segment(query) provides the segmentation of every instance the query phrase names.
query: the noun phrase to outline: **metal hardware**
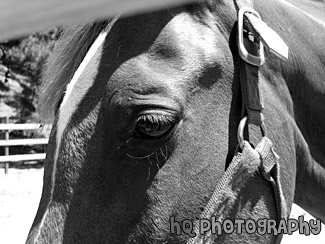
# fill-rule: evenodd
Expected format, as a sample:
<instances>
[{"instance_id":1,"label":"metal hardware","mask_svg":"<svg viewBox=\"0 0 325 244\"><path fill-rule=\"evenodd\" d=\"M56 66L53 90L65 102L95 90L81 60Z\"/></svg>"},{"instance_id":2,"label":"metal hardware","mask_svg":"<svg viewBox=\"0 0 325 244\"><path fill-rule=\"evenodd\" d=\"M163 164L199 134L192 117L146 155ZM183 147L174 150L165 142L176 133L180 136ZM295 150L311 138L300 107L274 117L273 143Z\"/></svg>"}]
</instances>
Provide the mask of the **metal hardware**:
<instances>
[{"instance_id":1,"label":"metal hardware","mask_svg":"<svg viewBox=\"0 0 325 244\"><path fill-rule=\"evenodd\" d=\"M263 44L260 40L259 55L259 56L254 55L249 53L245 47L244 42L244 38L243 34L244 28L244 14L247 12L251 14L252 14L260 19L260 15L255 11L253 9L246 7L244 7L239 10L238 15L238 36L237 41L239 53L241 58L248 63L255 66L259 66L263 65L265 61L264 48Z\"/></svg>"},{"instance_id":2,"label":"metal hardware","mask_svg":"<svg viewBox=\"0 0 325 244\"><path fill-rule=\"evenodd\" d=\"M243 149L244 145L244 129L247 123L247 116L245 116L240 122L238 127L237 136L238 142L241 149ZM263 138L264 137L266 136L266 130L264 124L264 122L260 127L261 133Z\"/></svg>"}]
</instances>

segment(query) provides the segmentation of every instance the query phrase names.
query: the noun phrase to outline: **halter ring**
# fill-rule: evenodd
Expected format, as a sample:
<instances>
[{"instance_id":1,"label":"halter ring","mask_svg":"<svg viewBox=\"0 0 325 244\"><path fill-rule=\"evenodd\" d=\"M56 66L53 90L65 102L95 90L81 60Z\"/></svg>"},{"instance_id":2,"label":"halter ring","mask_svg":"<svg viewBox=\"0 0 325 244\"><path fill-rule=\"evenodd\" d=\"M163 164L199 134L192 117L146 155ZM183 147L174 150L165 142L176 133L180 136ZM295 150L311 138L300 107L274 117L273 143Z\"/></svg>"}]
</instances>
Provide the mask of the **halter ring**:
<instances>
[{"instance_id":1,"label":"halter ring","mask_svg":"<svg viewBox=\"0 0 325 244\"><path fill-rule=\"evenodd\" d=\"M238 127L237 136L238 142L241 149L245 148L244 147L244 129L247 123L247 116L245 116L240 122ZM263 122L261 126L259 126L261 131L262 137L265 137L266 135L266 131L264 123Z\"/></svg>"}]
</instances>

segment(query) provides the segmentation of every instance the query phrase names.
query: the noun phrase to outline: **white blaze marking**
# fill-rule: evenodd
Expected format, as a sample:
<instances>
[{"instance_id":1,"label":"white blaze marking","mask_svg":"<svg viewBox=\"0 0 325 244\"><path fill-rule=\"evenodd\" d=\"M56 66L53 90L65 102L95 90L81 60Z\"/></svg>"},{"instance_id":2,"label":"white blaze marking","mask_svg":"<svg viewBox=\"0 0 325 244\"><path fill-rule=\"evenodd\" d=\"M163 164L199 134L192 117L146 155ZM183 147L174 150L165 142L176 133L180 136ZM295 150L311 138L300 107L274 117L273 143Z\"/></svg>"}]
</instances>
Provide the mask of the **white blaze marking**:
<instances>
[{"instance_id":1,"label":"white blaze marking","mask_svg":"<svg viewBox=\"0 0 325 244\"><path fill-rule=\"evenodd\" d=\"M74 74L74 75L67 87L65 95L59 109L59 116L57 124L56 145L56 149L54 155L53 165L53 169L51 177L51 186L50 199L47 205L46 211L43 216L38 231L38 233L35 239L36 241L39 236L47 214L51 203L53 198L53 194L55 186L55 177L58 159L63 133L72 116L77 108L82 99L93 84L97 73L101 55L98 51L104 42L106 37L112 26L113 25L108 24L108 28L106 27L98 36L90 48L83 60Z\"/></svg>"},{"instance_id":2,"label":"white blaze marking","mask_svg":"<svg viewBox=\"0 0 325 244\"><path fill-rule=\"evenodd\" d=\"M65 95L62 102L60 106L58 122L57 123L56 146L52 176L51 199L54 190L55 180L55 174L57 162L61 144L63 133L72 116L77 108L82 99L93 84L97 73L97 69L98 62L96 59L99 55L95 55L107 36L107 32L103 30L99 35L91 47L81 63L67 87ZM89 63L93 59L97 61ZM81 77L82 73L84 75Z\"/></svg>"}]
</instances>

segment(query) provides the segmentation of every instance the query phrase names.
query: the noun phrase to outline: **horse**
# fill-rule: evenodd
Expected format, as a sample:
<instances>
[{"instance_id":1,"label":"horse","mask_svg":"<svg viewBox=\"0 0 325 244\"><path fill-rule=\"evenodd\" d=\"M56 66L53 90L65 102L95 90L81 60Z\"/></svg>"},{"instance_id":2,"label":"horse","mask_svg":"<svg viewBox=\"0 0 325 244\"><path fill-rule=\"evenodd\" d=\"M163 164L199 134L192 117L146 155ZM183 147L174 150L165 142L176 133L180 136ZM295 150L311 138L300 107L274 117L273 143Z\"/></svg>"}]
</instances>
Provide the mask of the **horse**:
<instances>
[{"instance_id":1,"label":"horse","mask_svg":"<svg viewBox=\"0 0 325 244\"><path fill-rule=\"evenodd\" d=\"M185 233L174 234L171 230L171 220L195 220L199 218L220 180L238 151L237 129L242 117L242 98L238 64L239 56L236 43L237 14L234 2L225 0L214 1L206 0L177 7L164 9L132 16L118 16L105 20L66 27L47 63L43 78L39 111L44 120L54 120L45 161L42 195L39 206L26 243L186 243L191 237ZM264 122L268 137L272 140L275 152L280 156L280 181L286 208L289 213L294 202L325 223L325 138L325 126L321 121L325 121L325 51L322 45L325 39L325 18L321 12L325 3L311 0L254 1L254 8L262 18L289 46L289 59L285 63L270 53L261 69L260 89L264 95ZM266 197L273 192L264 186L262 181L254 178L249 186L242 189L238 202L232 207L231 218L235 218L240 210L242 219L275 218L274 201ZM254 239L245 233L232 238L223 235L222 243L272 243L275 239L274 235L260 235ZM261 139L260 131L249 125L249 142L254 145Z\"/></svg>"}]
</instances>

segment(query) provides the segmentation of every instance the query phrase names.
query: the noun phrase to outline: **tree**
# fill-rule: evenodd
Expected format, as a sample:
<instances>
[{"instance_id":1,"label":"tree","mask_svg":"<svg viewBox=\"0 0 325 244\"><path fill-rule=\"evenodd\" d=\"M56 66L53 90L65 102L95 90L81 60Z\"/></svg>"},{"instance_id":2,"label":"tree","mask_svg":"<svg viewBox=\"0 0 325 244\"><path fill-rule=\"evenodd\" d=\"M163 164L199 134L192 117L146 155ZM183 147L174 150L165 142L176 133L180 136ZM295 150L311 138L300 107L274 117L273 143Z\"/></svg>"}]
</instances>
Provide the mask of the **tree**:
<instances>
[{"instance_id":1,"label":"tree","mask_svg":"<svg viewBox=\"0 0 325 244\"><path fill-rule=\"evenodd\" d=\"M57 28L46 32L37 33L17 39L8 41L0 44L0 59L2 78L1 80L7 83L10 78L19 82L24 92L18 93L12 89L9 83L2 85L2 102L17 111L17 116L22 117L28 117L34 113L37 102L37 97L35 92L40 82L43 66L46 62L46 60L52 51L56 40L58 39L61 33L61 29Z\"/></svg>"},{"instance_id":2,"label":"tree","mask_svg":"<svg viewBox=\"0 0 325 244\"><path fill-rule=\"evenodd\" d=\"M52 51L54 46L55 41L57 40L61 33L61 29L57 28L46 32L32 34L32 35L13 40L8 41L4 43L0 43L0 48L2 52L0 58L3 64L8 68L16 73L28 76L30 80L34 85L38 85L39 80L42 70L44 64L47 58Z\"/></svg>"}]
</instances>

